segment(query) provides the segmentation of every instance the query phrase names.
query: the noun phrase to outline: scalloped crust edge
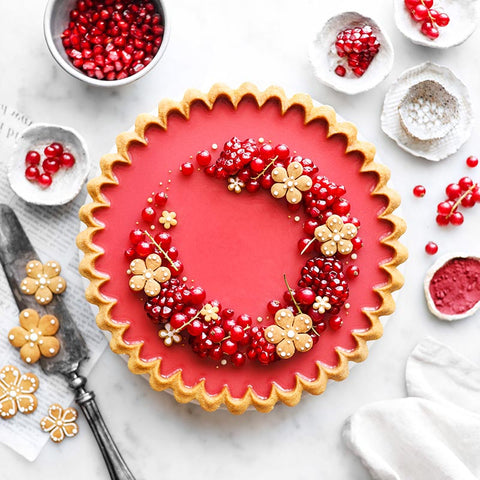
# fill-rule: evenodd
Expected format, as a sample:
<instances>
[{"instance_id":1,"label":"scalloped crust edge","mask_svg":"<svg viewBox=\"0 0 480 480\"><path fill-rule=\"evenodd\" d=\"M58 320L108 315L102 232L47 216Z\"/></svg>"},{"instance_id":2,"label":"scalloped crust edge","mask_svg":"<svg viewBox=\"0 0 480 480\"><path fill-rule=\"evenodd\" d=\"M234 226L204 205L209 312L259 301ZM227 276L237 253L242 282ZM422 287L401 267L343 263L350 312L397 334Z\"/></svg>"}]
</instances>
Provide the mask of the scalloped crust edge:
<instances>
[{"instance_id":1,"label":"scalloped crust edge","mask_svg":"<svg viewBox=\"0 0 480 480\"><path fill-rule=\"evenodd\" d=\"M159 103L157 116L144 114L137 116L134 132L122 133L116 139L117 153L104 155L100 162L102 174L88 182L88 191L93 201L83 206L79 214L81 221L88 227L77 236L77 245L84 254L79 267L80 273L90 282L86 290L86 297L89 302L99 307L96 319L98 327L111 333L110 347L114 353L129 355L128 367L134 374L149 374L151 388L157 390L172 389L175 399L182 404L195 400L207 411L214 411L223 404L234 414L241 414L251 405L261 412L269 412L279 400L289 406L294 406L299 402L303 391L318 395L324 392L328 379L340 381L346 378L349 372L348 361L360 362L366 359L368 352L367 342L381 337L383 330L379 317L393 313L396 306L391 293L403 286L403 277L397 268L408 256L406 248L399 242L399 238L406 230L405 222L391 213L400 205L400 196L386 185L391 175L387 167L374 162L375 148L372 144L357 140L357 128L349 122L337 122L334 110L328 106L314 106L311 96L299 93L288 99L281 87L271 86L262 92L252 83L244 83L237 89L232 89L222 84L215 84L207 94L190 88L179 103L166 98ZM346 139L346 153L359 152L365 157L360 172L375 172L379 179L372 195L385 197L387 201L386 209L377 217L392 224L392 232L380 241L393 250L392 258L380 266L389 279L387 283L375 288L381 300L381 306L375 310L363 310L372 324L368 330L352 332L358 347L351 351L336 347L339 361L337 367L329 367L317 361L317 378L309 380L297 373L295 388L286 391L274 383L268 398L260 397L250 386L242 398L234 398L226 385L216 396L207 392L203 380L192 387L185 385L180 371L166 378L160 374L161 358L148 363L140 359L141 343L128 344L123 341L123 335L129 325L116 323L111 317L111 310L116 301L105 297L100 292L100 287L110 279L95 269L96 260L104 253L93 241L95 234L104 227L95 220L95 210L109 207L109 203L102 193L103 186L118 184L112 169L117 164L131 164L128 151L131 143L146 144L145 131L152 124L166 130L169 113L176 112L188 119L191 105L196 102L202 102L211 110L219 96L228 99L235 109L244 96L254 97L260 107L272 97L280 102L282 114L295 105L304 109L305 125L318 118L328 123L328 137L341 133Z\"/></svg>"}]
</instances>

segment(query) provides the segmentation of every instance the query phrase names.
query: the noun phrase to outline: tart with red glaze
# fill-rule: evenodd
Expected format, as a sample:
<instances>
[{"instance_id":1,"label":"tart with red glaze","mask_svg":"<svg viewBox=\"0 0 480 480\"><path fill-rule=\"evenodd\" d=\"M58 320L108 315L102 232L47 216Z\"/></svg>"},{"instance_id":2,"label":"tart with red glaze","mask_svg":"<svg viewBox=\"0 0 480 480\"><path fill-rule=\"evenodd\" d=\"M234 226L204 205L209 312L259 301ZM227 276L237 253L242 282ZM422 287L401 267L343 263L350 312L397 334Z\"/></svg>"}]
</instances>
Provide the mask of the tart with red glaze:
<instances>
[{"instance_id":1,"label":"tart with red glaze","mask_svg":"<svg viewBox=\"0 0 480 480\"><path fill-rule=\"evenodd\" d=\"M80 217L87 227L76 240L84 255L79 270L90 282L85 296L100 309L96 319L99 327L112 333L111 347L114 352L128 355L131 372L149 375L151 387L157 390L171 389L181 404L194 400L210 412L224 405L233 413L242 413L250 406L267 413L279 400L290 406L298 403L304 390L315 395L323 393L328 379L343 380L348 374L348 362L367 358L367 341L378 339L383 332L380 317L394 312L392 292L402 287L403 279L397 268L408 256L399 239L405 229L404 222L392 213L399 205L399 196L387 186L389 170L374 161L374 146L358 140L356 128L348 122L337 122L333 108L315 105L309 96L301 94L288 98L278 86L262 91L247 83L236 90L217 84L207 93L189 89L181 101L162 100L157 115L139 115L133 132L117 137L117 152L101 158L102 174L88 183L92 202L81 208Z\"/></svg>"}]
</instances>

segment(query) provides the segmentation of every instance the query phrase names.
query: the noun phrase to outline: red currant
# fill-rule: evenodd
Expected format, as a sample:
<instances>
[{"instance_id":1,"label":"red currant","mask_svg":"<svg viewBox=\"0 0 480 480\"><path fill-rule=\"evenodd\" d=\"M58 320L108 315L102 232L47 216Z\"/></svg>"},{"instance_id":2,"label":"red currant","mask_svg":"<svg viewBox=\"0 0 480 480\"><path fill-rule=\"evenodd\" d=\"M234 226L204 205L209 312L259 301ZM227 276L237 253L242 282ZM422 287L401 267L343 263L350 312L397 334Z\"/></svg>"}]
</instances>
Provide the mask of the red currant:
<instances>
[{"instance_id":1,"label":"red currant","mask_svg":"<svg viewBox=\"0 0 480 480\"><path fill-rule=\"evenodd\" d=\"M193 174L194 171L194 167L192 163L190 162L186 162L182 164L180 168L181 173L185 176L189 176Z\"/></svg>"},{"instance_id":2,"label":"red currant","mask_svg":"<svg viewBox=\"0 0 480 480\"><path fill-rule=\"evenodd\" d=\"M426 193L426 190L424 186L422 185L418 185L413 188L413 192L414 196L419 197L424 197Z\"/></svg>"},{"instance_id":3,"label":"red currant","mask_svg":"<svg viewBox=\"0 0 480 480\"><path fill-rule=\"evenodd\" d=\"M463 214L460 212L458 211L454 211L449 218L451 224L457 226L463 224L464 220Z\"/></svg>"},{"instance_id":4,"label":"red currant","mask_svg":"<svg viewBox=\"0 0 480 480\"><path fill-rule=\"evenodd\" d=\"M145 235L143 231L139 229L135 229L131 231L129 235L130 242L135 245L136 245L141 242L144 238Z\"/></svg>"},{"instance_id":5,"label":"red currant","mask_svg":"<svg viewBox=\"0 0 480 480\"><path fill-rule=\"evenodd\" d=\"M438 251L438 245L435 243L431 241L425 245L425 252L430 255L435 255Z\"/></svg>"},{"instance_id":6,"label":"red currant","mask_svg":"<svg viewBox=\"0 0 480 480\"><path fill-rule=\"evenodd\" d=\"M468 167L473 168L477 166L478 164L478 158L474 156L470 156L466 159L466 163Z\"/></svg>"},{"instance_id":7,"label":"red currant","mask_svg":"<svg viewBox=\"0 0 480 480\"><path fill-rule=\"evenodd\" d=\"M457 197L461 195L462 190L460 186L456 183L452 183L447 186L445 191L448 198L448 199L452 200L456 200Z\"/></svg>"},{"instance_id":8,"label":"red currant","mask_svg":"<svg viewBox=\"0 0 480 480\"><path fill-rule=\"evenodd\" d=\"M141 213L142 218L145 222L152 223L155 221L156 214L154 209L151 207L147 207L143 209Z\"/></svg>"},{"instance_id":9,"label":"red currant","mask_svg":"<svg viewBox=\"0 0 480 480\"><path fill-rule=\"evenodd\" d=\"M37 167L32 165L30 166L28 166L25 171L25 175L26 179L32 182L37 180L40 174L40 173Z\"/></svg>"},{"instance_id":10,"label":"red currant","mask_svg":"<svg viewBox=\"0 0 480 480\"><path fill-rule=\"evenodd\" d=\"M264 169L266 165L264 160L262 158L256 157L250 163L250 169L255 173L261 173Z\"/></svg>"},{"instance_id":11,"label":"red currant","mask_svg":"<svg viewBox=\"0 0 480 480\"><path fill-rule=\"evenodd\" d=\"M286 160L287 160L290 155L290 151L288 146L284 144L280 144L275 146L274 151L275 156L277 156L279 161Z\"/></svg>"},{"instance_id":12,"label":"red currant","mask_svg":"<svg viewBox=\"0 0 480 480\"><path fill-rule=\"evenodd\" d=\"M232 362L236 367L240 367L245 363L246 359L245 354L244 354L240 352L236 352L231 358Z\"/></svg>"},{"instance_id":13,"label":"red currant","mask_svg":"<svg viewBox=\"0 0 480 480\"><path fill-rule=\"evenodd\" d=\"M154 249L154 245L146 241L141 241L136 245L135 249L137 253L141 258L145 258L152 253L153 253Z\"/></svg>"},{"instance_id":14,"label":"red currant","mask_svg":"<svg viewBox=\"0 0 480 480\"><path fill-rule=\"evenodd\" d=\"M341 317L340 316L336 316L331 318L330 317L329 324L330 328L335 331L339 330L342 326L343 325L343 321Z\"/></svg>"},{"instance_id":15,"label":"red currant","mask_svg":"<svg viewBox=\"0 0 480 480\"><path fill-rule=\"evenodd\" d=\"M212 158L210 152L207 150L201 150L203 151L199 151L196 155L196 160L199 165L203 167L204 167L208 166L211 162Z\"/></svg>"},{"instance_id":16,"label":"red currant","mask_svg":"<svg viewBox=\"0 0 480 480\"><path fill-rule=\"evenodd\" d=\"M52 178L50 174L46 173L41 173L43 174L40 174L37 180L38 182L42 188L48 188L52 183Z\"/></svg>"},{"instance_id":17,"label":"red currant","mask_svg":"<svg viewBox=\"0 0 480 480\"><path fill-rule=\"evenodd\" d=\"M359 276L360 272L360 270L358 266L354 265L351 265L346 268L345 273L348 279L353 279Z\"/></svg>"},{"instance_id":18,"label":"red currant","mask_svg":"<svg viewBox=\"0 0 480 480\"><path fill-rule=\"evenodd\" d=\"M469 177L462 177L459 181L458 183L462 190L465 191L466 191L472 187L474 183L472 179Z\"/></svg>"},{"instance_id":19,"label":"red currant","mask_svg":"<svg viewBox=\"0 0 480 480\"><path fill-rule=\"evenodd\" d=\"M312 289L308 288L303 288L296 291L295 298L298 303L302 305L311 305L314 303L316 295L314 291Z\"/></svg>"},{"instance_id":20,"label":"red currant","mask_svg":"<svg viewBox=\"0 0 480 480\"><path fill-rule=\"evenodd\" d=\"M67 152L63 152L59 158L61 166L65 168L72 168L75 163L75 158L72 153Z\"/></svg>"},{"instance_id":21,"label":"red currant","mask_svg":"<svg viewBox=\"0 0 480 480\"><path fill-rule=\"evenodd\" d=\"M449 224L449 217L448 219L447 215L442 215L440 214L436 216L436 220L437 224L441 226L445 226Z\"/></svg>"},{"instance_id":22,"label":"red currant","mask_svg":"<svg viewBox=\"0 0 480 480\"><path fill-rule=\"evenodd\" d=\"M38 152L34 151L28 151L26 155L25 160L26 164L31 166L35 166L39 165L41 158L40 154Z\"/></svg>"},{"instance_id":23,"label":"red currant","mask_svg":"<svg viewBox=\"0 0 480 480\"><path fill-rule=\"evenodd\" d=\"M56 173L60 168L60 164L57 158L55 157L53 158L46 158L42 163L43 170L47 173L52 174Z\"/></svg>"},{"instance_id":24,"label":"red currant","mask_svg":"<svg viewBox=\"0 0 480 480\"><path fill-rule=\"evenodd\" d=\"M160 192L156 194L154 198L155 204L160 207L164 206L167 202L168 198L168 195L164 192Z\"/></svg>"}]
</instances>

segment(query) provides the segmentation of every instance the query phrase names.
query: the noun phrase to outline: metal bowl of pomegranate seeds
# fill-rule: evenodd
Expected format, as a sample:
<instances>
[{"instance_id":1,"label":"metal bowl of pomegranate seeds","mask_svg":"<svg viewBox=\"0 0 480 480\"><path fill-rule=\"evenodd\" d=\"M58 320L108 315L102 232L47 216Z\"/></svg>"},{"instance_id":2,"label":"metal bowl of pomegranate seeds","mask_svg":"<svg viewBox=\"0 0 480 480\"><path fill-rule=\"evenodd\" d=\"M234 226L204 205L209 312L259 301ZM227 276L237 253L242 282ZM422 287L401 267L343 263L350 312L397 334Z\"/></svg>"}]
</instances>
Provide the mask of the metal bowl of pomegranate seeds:
<instances>
[{"instance_id":1,"label":"metal bowl of pomegranate seeds","mask_svg":"<svg viewBox=\"0 0 480 480\"><path fill-rule=\"evenodd\" d=\"M355 94L369 90L385 79L392 69L394 56L392 44L385 33L381 30L376 21L357 12L344 12L329 19L321 29L310 47L309 56L316 76L321 82L338 91L349 94Z\"/></svg>"},{"instance_id":2,"label":"metal bowl of pomegranate seeds","mask_svg":"<svg viewBox=\"0 0 480 480\"><path fill-rule=\"evenodd\" d=\"M103 87L114 87L129 84L139 79L153 69L165 52L169 35L169 26L163 0L105 0L101 2L94 0L48 0L44 18L44 33L48 48L56 61L67 73L88 84Z\"/></svg>"}]
</instances>

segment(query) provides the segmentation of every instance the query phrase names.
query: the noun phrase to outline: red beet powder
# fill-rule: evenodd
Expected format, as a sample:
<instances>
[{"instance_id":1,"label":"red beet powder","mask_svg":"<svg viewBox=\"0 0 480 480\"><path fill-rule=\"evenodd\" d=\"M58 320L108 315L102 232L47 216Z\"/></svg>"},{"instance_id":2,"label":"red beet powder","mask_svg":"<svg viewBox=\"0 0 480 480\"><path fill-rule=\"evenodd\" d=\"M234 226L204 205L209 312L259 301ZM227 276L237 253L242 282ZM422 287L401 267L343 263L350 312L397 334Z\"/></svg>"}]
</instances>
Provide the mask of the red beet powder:
<instances>
[{"instance_id":1,"label":"red beet powder","mask_svg":"<svg viewBox=\"0 0 480 480\"><path fill-rule=\"evenodd\" d=\"M461 314L473 308L480 299L480 260L473 258L462 258L458 257L450 260L438 270L436 272L430 282L429 288L430 294L437 309L442 313L452 315Z\"/></svg>"}]
</instances>

